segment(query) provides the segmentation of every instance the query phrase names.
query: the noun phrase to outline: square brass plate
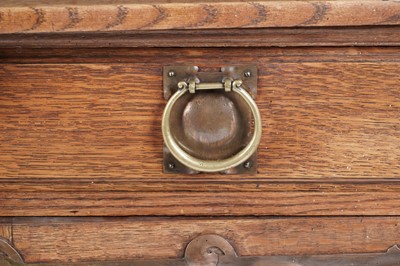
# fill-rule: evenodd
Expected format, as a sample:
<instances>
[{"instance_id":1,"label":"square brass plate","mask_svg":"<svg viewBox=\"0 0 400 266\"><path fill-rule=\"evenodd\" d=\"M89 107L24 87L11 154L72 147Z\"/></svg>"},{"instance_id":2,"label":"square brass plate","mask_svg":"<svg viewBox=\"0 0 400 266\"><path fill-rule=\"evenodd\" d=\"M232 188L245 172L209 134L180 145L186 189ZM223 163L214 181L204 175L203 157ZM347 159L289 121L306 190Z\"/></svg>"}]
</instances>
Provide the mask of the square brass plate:
<instances>
[{"instance_id":1,"label":"square brass plate","mask_svg":"<svg viewBox=\"0 0 400 266\"><path fill-rule=\"evenodd\" d=\"M166 101L178 90L178 83L182 81L189 82L189 80L197 80L205 83L210 82L222 82L224 79L229 78L233 80L240 79L248 90L249 93L255 100L257 92L257 66L245 65L243 66L225 66L220 68L220 71L207 71L209 68L205 68L206 71L202 72L200 67L194 66L165 66L163 70L163 95ZM164 173L198 174L200 172L189 168L180 162L173 156L164 144L163 153L163 169ZM257 155L254 154L242 164L222 172L224 174L255 174L257 171Z\"/></svg>"}]
</instances>

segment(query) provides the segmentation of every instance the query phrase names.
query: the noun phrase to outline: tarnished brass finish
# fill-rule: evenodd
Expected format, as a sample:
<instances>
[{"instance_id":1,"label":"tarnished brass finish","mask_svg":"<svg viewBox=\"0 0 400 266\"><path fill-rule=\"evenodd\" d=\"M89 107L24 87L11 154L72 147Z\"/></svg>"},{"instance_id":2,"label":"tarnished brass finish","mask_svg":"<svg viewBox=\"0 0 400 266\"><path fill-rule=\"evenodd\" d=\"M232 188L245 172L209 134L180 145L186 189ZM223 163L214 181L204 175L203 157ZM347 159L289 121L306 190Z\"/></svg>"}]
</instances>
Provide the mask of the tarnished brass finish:
<instances>
[{"instance_id":1,"label":"tarnished brass finish","mask_svg":"<svg viewBox=\"0 0 400 266\"><path fill-rule=\"evenodd\" d=\"M400 266L400 249L395 245L388 249L386 253L343 254L341 255L322 255L300 256L276 256L254 257L238 257L234 249L229 242L222 237L217 235L204 235L198 237L190 242L186 248L185 259L188 266L238 266L348 266L390 266Z\"/></svg>"},{"instance_id":2,"label":"tarnished brass finish","mask_svg":"<svg viewBox=\"0 0 400 266\"><path fill-rule=\"evenodd\" d=\"M11 257L8 258L0 253L0 265L5 266L21 266L25 265L30 266L51 266L56 265L60 266L64 265L75 266L351 266L400 266L400 251L399 247L395 245L387 250L387 252L383 253L342 254L338 255L316 255L294 256L276 256L254 257L239 257L230 243L222 237L217 235L203 235L194 239L187 245L184 258L177 259L155 260L114 261L94 262L61 263L25 264L21 261L13 261Z\"/></svg>"},{"instance_id":3,"label":"tarnished brass finish","mask_svg":"<svg viewBox=\"0 0 400 266\"><path fill-rule=\"evenodd\" d=\"M164 171L176 173L219 172L230 174L237 173L256 173L256 150L260 140L261 132L261 118L257 107L253 99L256 92L256 67L223 67L221 72L198 72L198 67L164 67L164 97L169 100L165 108L162 121L162 128L165 145L164 152ZM244 73L251 71L255 74L251 77L245 77ZM171 87L176 85L177 90ZM174 72L174 76L168 74ZM248 83L253 87L247 87Z\"/></svg>"},{"instance_id":4,"label":"tarnished brass finish","mask_svg":"<svg viewBox=\"0 0 400 266\"><path fill-rule=\"evenodd\" d=\"M197 66L165 66L163 69L163 95L165 100L169 100L170 96L178 90L178 83L182 81L189 82L189 80L194 80L195 82L206 83L212 83L225 81L226 79L235 80L239 79L243 81L250 95L255 99L257 94L257 82L258 78L257 67L253 65L246 65L242 66L224 66L220 68L220 71L203 71ZM250 76L249 76L244 73L250 73ZM173 75L170 74L172 71Z\"/></svg>"},{"instance_id":5,"label":"tarnished brass finish","mask_svg":"<svg viewBox=\"0 0 400 266\"><path fill-rule=\"evenodd\" d=\"M162 130L165 144L173 155L177 160L191 169L203 172L216 172L225 171L238 165L244 162L256 151L261 138L262 127L261 122L261 117L257 106L251 97L242 86L242 80L237 80L232 82L232 90L243 98L243 99L248 105L254 117L254 133L249 143L241 150L232 156L227 158L221 158L213 160L208 160L196 157L191 155L181 148L179 143L176 141L174 136L170 127L170 118L172 109L177 101L188 91L188 85L185 83L179 83L181 89L174 94L170 99L165 108L162 121ZM221 128L224 132L226 128L235 127L239 128L239 125L235 124L236 117L235 113L230 110L233 107L228 103L224 103L227 107L215 113L197 114L200 115L205 115L206 119L211 120L213 116L217 116L228 109L230 111L222 117L227 117L231 121L228 125ZM226 138L225 134L210 134L207 132L203 138L199 137L199 141L203 140L217 144L220 138ZM202 89L213 89L218 86L215 84L205 84ZM233 131L238 131L232 128L228 131L228 135L233 138L235 135L230 133ZM190 130L194 130L197 125L204 126L196 123L195 125L190 126ZM225 124L225 119L218 121ZM221 89L225 87L221 84L219 84ZM233 114L230 118L229 112ZM188 120L188 123L194 120ZM191 134L189 130L189 135Z\"/></svg>"},{"instance_id":6,"label":"tarnished brass finish","mask_svg":"<svg viewBox=\"0 0 400 266\"><path fill-rule=\"evenodd\" d=\"M11 261L19 263L23 263L23 261L22 257L19 253L9 242L9 241L1 237L0 238L0 255L3 254L4 258L8 258ZM2 265L0 258L0 265L2 266L9 265L4 263Z\"/></svg>"},{"instance_id":7,"label":"tarnished brass finish","mask_svg":"<svg viewBox=\"0 0 400 266\"><path fill-rule=\"evenodd\" d=\"M194 239L190 242L186 248L185 253L185 259L188 266L213 265L218 265L221 257L228 258L236 258L237 256L235 251L231 244L226 240L222 237L217 235L203 235Z\"/></svg>"}]
</instances>

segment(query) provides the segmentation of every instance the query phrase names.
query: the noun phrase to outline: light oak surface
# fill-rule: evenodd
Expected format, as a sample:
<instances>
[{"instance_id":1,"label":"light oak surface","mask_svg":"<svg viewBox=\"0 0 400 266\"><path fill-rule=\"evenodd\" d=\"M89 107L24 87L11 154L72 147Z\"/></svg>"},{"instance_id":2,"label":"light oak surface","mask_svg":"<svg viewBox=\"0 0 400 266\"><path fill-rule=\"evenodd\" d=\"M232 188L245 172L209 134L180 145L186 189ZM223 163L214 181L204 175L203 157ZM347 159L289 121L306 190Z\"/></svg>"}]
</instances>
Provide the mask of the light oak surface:
<instances>
[{"instance_id":1,"label":"light oak surface","mask_svg":"<svg viewBox=\"0 0 400 266\"><path fill-rule=\"evenodd\" d=\"M399 97L399 48L375 48L227 49L119 49L97 50L86 49L62 50L2 50L3 62L0 66L2 119L0 123L2 144L0 148L0 187L2 216L23 216L156 215L398 215L400 162ZM214 69L224 64L235 64L240 56L240 63L252 63L259 67L259 87L257 100L263 119L264 132L258 154L259 160L258 175L162 175L162 139L160 129L160 120L165 101L162 97L161 84L162 66L168 64L196 64Z\"/></svg>"},{"instance_id":2,"label":"light oak surface","mask_svg":"<svg viewBox=\"0 0 400 266\"><path fill-rule=\"evenodd\" d=\"M397 1L258 1L251 2L233 1L222 2L216 1L201 2L195 1L185 2L174 2L158 1L149 3L144 1L104 1L99 4L93 5L93 1L84 1L79 4L75 1L60 1L53 3L49 1L6 1L0 5L0 33L71 32L85 32L108 31L172 29L206 29L283 27L338 26L389 25L399 25L400 6Z\"/></svg>"},{"instance_id":3,"label":"light oak surface","mask_svg":"<svg viewBox=\"0 0 400 266\"><path fill-rule=\"evenodd\" d=\"M258 150L259 162L257 178L272 179L291 178L295 179L312 178L324 181L349 178L399 178L400 147L399 64L397 56L387 60L380 60L379 55L370 63L362 57L363 49L353 50L360 53L359 60L340 59L337 53L336 63L322 57L308 57L305 53L301 59L280 57L271 62L268 49L248 50L172 50L155 52L151 58L141 54L131 60L146 62L119 63L117 58L111 63L83 63L55 64L0 64L2 119L0 123L2 145L0 149L0 178L103 178L110 180L114 178L173 178L185 176L161 175L162 157L161 115L165 102L161 92L162 66L166 64L189 64L194 62L200 66L216 67L222 64L235 64L239 54L241 64L255 63L259 68L259 87L257 101L263 120L263 136ZM217 175L212 175L215 180L222 177Z\"/></svg>"},{"instance_id":4,"label":"light oak surface","mask_svg":"<svg viewBox=\"0 0 400 266\"><path fill-rule=\"evenodd\" d=\"M8 222L4 222L0 221L0 237L1 237L8 240L8 241L12 242L12 228L11 221L7 223Z\"/></svg>"}]
</instances>

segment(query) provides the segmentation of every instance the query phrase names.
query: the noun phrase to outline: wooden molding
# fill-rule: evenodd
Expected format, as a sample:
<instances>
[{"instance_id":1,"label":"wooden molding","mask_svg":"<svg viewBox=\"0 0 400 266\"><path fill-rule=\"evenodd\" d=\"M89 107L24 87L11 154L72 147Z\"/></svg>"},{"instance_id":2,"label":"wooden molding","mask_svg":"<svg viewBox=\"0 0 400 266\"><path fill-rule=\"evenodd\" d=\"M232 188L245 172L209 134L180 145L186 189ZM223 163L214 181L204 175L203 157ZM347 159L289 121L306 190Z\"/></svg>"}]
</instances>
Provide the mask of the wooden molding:
<instances>
[{"instance_id":1,"label":"wooden molding","mask_svg":"<svg viewBox=\"0 0 400 266\"><path fill-rule=\"evenodd\" d=\"M133 1L127 1L117 4L106 1L95 4L88 0L82 1L77 5L75 1L60 1L50 4L46 1L31 1L23 0L13 1L7 0L0 3L0 34L11 33L87 32L139 30L199 29L265 28L288 27L315 27L383 25L400 25L400 5L398 1L349 1L345 0L331 1L261 1L249 2L233 1L221 2L217 1L209 2L190 1L185 3L181 2L159 1L155 2Z\"/></svg>"}]
</instances>

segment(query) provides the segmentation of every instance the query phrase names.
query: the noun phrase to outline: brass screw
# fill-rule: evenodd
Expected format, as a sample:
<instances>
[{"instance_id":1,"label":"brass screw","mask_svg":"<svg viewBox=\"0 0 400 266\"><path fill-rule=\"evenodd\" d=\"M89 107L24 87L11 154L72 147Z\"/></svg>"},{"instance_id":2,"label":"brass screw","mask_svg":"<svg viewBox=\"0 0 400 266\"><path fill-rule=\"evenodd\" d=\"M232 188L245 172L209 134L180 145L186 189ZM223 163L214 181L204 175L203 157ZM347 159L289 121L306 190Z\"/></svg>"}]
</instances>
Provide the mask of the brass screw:
<instances>
[{"instance_id":1,"label":"brass screw","mask_svg":"<svg viewBox=\"0 0 400 266\"><path fill-rule=\"evenodd\" d=\"M250 161L246 161L243 165L243 167L248 169L249 167L250 169L251 165Z\"/></svg>"},{"instance_id":2,"label":"brass screw","mask_svg":"<svg viewBox=\"0 0 400 266\"><path fill-rule=\"evenodd\" d=\"M250 71L246 71L244 74L245 77L251 77L251 72Z\"/></svg>"},{"instance_id":3,"label":"brass screw","mask_svg":"<svg viewBox=\"0 0 400 266\"><path fill-rule=\"evenodd\" d=\"M174 71L170 71L168 74L169 77L173 77L175 74L175 72Z\"/></svg>"},{"instance_id":4,"label":"brass screw","mask_svg":"<svg viewBox=\"0 0 400 266\"><path fill-rule=\"evenodd\" d=\"M168 166L170 169L174 169L175 168L175 164L171 163L169 163Z\"/></svg>"}]
</instances>

